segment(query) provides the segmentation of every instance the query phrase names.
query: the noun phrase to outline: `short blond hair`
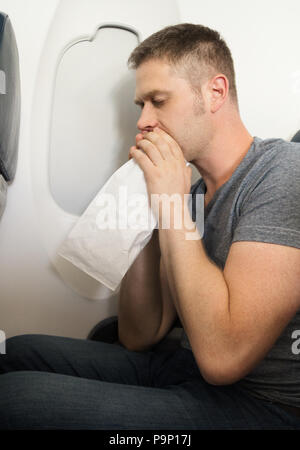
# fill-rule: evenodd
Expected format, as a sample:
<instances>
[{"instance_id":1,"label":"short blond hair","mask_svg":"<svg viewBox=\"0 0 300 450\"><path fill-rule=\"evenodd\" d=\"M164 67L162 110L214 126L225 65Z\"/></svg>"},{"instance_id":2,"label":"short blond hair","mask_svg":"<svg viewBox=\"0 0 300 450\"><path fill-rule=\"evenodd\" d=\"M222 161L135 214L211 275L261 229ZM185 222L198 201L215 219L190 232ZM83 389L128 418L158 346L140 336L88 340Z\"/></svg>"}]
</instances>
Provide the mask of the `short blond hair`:
<instances>
[{"instance_id":1,"label":"short blond hair","mask_svg":"<svg viewBox=\"0 0 300 450\"><path fill-rule=\"evenodd\" d=\"M237 104L237 94L235 78L235 73L233 61L229 48L218 32L202 25L187 23L180 24L166 27L150 36L138 45L131 54L128 60L128 64L129 68L136 69L144 62L151 59L163 59L179 70L183 69L192 85L195 87L203 82L205 78L218 72L223 73L227 78L229 82L229 94L232 101Z\"/></svg>"}]
</instances>

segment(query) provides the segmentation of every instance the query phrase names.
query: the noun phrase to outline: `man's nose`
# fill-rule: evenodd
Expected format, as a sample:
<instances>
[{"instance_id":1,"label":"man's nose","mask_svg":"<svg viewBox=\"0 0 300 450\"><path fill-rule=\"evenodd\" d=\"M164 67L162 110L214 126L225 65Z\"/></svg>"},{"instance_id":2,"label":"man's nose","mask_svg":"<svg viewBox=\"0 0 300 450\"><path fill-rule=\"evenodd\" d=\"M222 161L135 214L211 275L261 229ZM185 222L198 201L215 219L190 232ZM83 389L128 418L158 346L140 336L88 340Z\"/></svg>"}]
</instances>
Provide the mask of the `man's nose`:
<instances>
[{"instance_id":1,"label":"man's nose","mask_svg":"<svg viewBox=\"0 0 300 450\"><path fill-rule=\"evenodd\" d=\"M144 105L139 119L137 123L137 128L141 131L152 131L157 125L158 127L158 121L155 112L151 106L149 105Z\"/></svg>"}]
</instances>

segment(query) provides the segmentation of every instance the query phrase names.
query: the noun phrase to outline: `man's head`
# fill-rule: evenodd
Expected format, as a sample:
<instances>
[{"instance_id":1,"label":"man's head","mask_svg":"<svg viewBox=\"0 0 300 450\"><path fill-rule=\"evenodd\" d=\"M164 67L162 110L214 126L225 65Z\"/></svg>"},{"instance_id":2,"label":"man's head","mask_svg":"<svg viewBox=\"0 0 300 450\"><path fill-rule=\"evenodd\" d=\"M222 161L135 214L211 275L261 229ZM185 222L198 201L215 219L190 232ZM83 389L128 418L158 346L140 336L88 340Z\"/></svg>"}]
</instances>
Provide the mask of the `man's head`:
<instances>
[{"instance_id":1,"label":"man's head","mask_svg":"<svg viewBox=\"0 0 300 450\"><path fill-rule=\"evenodd\" d=\"M150 130L157 126L161 127L178 142L187 158L191 161L199 150L206 145L218 124L212 115L225 104L238 112L238 108L234 68L230 51L226 44L217 32L201 25L189 24L180 24L167 27L153 34L136 47L129 57L128 62L129 67L136 70L136 97L135 102L142 107L142 113L137 125L140 130Z\"/></svg>"},{"instance_id":2,"label":"man's head","mask_svg":"<svg viewBox=\"0 0 300 450\"><path fill-rule=\"evenodd\" d=\"M198 89L204 81L214 74L223 73L227 78L229 82L229 94L232 101L237 103L237 96L234 66L230 50L218 32L207 27L196 24L186 23L167 27L153 34L136 47L129 57L128 61L129 67L136 69L143 63L151 59L159 59L164 60L170 64L176 72L187 79L195 89Z\"/></svg>"}]
</instances>

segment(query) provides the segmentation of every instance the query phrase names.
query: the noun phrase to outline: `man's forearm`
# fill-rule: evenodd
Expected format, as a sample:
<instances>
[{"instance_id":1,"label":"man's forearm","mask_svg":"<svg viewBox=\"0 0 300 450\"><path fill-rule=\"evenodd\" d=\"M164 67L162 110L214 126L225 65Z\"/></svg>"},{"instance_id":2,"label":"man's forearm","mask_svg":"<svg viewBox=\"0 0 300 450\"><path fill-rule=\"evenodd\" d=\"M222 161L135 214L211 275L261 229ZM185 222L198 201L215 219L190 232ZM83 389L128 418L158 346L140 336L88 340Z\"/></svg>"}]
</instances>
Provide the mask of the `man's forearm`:
<instances>
[{"instance_id":1,"label":"man's forearm","mask_svg":"<svg viewBox=\"0 0 300 450\"><path fill-rule=\"evenodd\" d=\"M127 273L122 283L120 292L118 309L119 337L120 341L127 347L134 350L141 350L151 345L159 329L162 315L162 307L160 285L159 265L160 259L160 252L158 238L158 231L154 230L153 236L147 245L139 255Z\"/></svg>"},{"instance_id":2,"label":"man's forearm","mask_svg":"<svg viewBox=\"0 0 300 450\"><path fill-rule=\"evenodd\" d=\"M229 296L228 288L222 270L218 267L208 258L199 235L199 240L186 240L186 233L192 231L182 227L182 229L159 229L159 237L161 252L173 298L179 316L186 332L199 365L205 365L208 359L215 357L223 353L227 344L232 345L229 341L230 333ZM191 227L192 223L189 215L186 219Z\"/></svg>"}]
</instances>

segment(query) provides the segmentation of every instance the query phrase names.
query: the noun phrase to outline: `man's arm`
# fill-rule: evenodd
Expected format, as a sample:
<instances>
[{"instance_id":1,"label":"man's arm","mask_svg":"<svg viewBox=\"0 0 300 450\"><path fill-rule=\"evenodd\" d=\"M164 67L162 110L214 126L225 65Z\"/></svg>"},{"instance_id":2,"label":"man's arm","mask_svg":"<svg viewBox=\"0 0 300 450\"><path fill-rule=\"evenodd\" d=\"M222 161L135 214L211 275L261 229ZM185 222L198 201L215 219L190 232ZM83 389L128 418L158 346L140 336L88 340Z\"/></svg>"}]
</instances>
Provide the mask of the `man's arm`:
<instances>
[{"instance_id":1,"label":"man's arm","mask_svg":"<svg viewBox=\"0 0 300 450\"><path fill-rule=\"evenodd\" d=\"M281 245L258 242L234 242L231 246L223 271L210 260L205 251L202 240L194 241L187 241L183 230L171 230L160 230L161 253L166 265L166 271L170 284L176 309L187 334L199 368L204 378L211 384L231 384L245 376L262 360L300 307L300 249Z\"/></svg>"},{"instance_id":2,"label":"man's arm","mask_svg":"<svg viewBox=\"0 0 300 450\"><path fill-rule=\"evenodd\" d=\"M158 230L154 230L152 238L137 258L122 281L119 299L118 322L119 340L127 349L135 351L141 351L149 349L163 338L170 329L177 316L176 310L173 303L168 285L164 268L161 259L158 238Z\"/></svg>"},{"instance_id":3,"label":"man's arm","mask_svg":"<svg viewBox=\"0 0 300 450\"><path fill-rule=\"evenodd\" d=\"M194 239L198 231L186 207L183 211L173 209L172 215L183 214L184 227L166 229L160 226L159 239L161 253L176 310L189 339L196 360L203 377L212 384L231 384L243 377L253 369L271 348L300 307L300 254L299 243L299 204L300 186L298 182L299 162L298 152L287 152L288 159L282 157L258 184L249 197L239 220L239 238L231 246L223 271L207 256L203 242L198 232L199 240L187 240L186 237L194 227ZM146 133L131 153L144 172L149 194L179 194L184 202L184 195L190 191L190 181L191 173L186 166L182 151L176 141L162 129L155 128L153 132ZM243 226L249 227L249 223L254 227L272 230L276 230L280 240L284 229L287 234L284 245L259 242L247 238L248 232L243 235ZM159 215L159 224L163 223L163 211ZM277 225L286 223L288 227L282 228ZM280 206L280 218L276 217ZM281 195L274 195L274 190ZM285 196L282 202L282 191Z\"/></svg>"}]
</instances>

